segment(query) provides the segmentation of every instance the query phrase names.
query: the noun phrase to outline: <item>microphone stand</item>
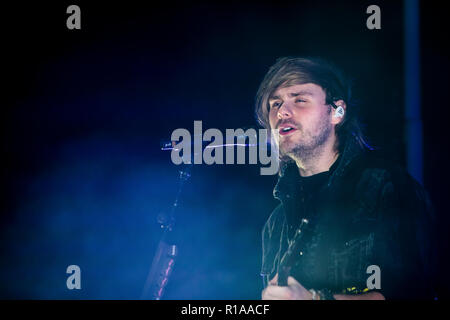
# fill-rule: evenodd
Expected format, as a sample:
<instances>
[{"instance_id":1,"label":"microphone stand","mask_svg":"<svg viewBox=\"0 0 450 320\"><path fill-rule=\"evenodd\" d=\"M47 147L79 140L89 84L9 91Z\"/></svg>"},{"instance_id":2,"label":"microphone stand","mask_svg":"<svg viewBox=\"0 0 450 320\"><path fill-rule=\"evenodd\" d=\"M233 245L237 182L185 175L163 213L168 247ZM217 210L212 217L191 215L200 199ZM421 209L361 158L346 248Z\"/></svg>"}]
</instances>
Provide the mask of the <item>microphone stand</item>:
<instances>
[{"instance_id":1,"label":"microphone stand","mask_svg":"<svg viewBox=\"0 0 450 320\"><path fill-rule=\"evenodd\" d=\"M173 204L171 207L169 214L160 214L157 219L163 231L162 235L157 248L145 285L141 295L141 299L160 300L163 294L174 266L176 257L178 253L178 248L173 239L173 230L175 223L175 213L178 208L180 195L186 181L190 178L191 174L192 164L187 164L179 171L178 190Z\"/></svg>"},{"instance_id":2,"label":"microphone stand","mask_svg":"<svg viewBox=\"0 0 450 320\"><path fill-rule=\"evenodd\" d=\"M177 245L169 238L172 234L175 221L175 212L178 207L179 198L184 184L191 176L192 162L192 157L190 164L184 164L184 167L180 171L178 191L174 202L171 208L169 215L164 214L158 215L158 222L163 230L149 273L141 295L141 300L145 299L160 300L162 296L174 266L176 257L178 253ZM173 141L165 140L160 141L161 150L173 150L175 144Z\"/></svg>"}]
</instances>

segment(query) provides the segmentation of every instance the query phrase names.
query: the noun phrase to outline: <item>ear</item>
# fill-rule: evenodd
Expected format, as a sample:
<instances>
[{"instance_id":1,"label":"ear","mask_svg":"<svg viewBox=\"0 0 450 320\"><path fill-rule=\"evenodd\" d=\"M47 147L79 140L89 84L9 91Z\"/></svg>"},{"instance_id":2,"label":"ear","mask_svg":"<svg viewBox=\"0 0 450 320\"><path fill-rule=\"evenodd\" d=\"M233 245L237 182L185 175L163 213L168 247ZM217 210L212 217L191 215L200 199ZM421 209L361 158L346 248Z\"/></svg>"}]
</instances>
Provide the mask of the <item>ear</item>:
<instances>
[{"instance_id":1,"label":"ear","mask_svg":"<svg viewBox=\"0 0 450 320\"><path fill-rule=\"evenodd\" d=\"M344 109L344 116L342 117L337 117L336 118L335 113L337 109L332 108L331 116L332 114L331 123L336 125L342 122L346 115L345 116L346 110L346 105L345 101L341 99L341 100L332 101L334 102L334 103L338 108L341 107Z\"/></svg>"}]
</instances>

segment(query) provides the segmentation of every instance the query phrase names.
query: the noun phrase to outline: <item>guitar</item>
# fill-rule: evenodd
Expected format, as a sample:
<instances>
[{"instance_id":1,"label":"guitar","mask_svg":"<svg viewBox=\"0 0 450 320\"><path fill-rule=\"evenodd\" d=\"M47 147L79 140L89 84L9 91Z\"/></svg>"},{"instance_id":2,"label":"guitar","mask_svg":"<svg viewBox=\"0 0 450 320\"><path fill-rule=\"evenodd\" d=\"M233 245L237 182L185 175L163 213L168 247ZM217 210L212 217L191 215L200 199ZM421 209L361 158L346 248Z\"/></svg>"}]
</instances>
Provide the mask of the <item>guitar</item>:
<instances>
[{"instance_id":1,"label":"guitar","mask_svg":"<svg viewBox=\"0 0 450 320\"><path fill-rule=\"evenodd\" d=\"M298 255L303 255L301 240L305 233L306 227L309 223L309 219L303 218L293 237L289 242L288 249L281 258L278 270L278 286L287 286L287 279L291 273L292 266L293 266L298 258Z\"/></svg>"}]
</instances>

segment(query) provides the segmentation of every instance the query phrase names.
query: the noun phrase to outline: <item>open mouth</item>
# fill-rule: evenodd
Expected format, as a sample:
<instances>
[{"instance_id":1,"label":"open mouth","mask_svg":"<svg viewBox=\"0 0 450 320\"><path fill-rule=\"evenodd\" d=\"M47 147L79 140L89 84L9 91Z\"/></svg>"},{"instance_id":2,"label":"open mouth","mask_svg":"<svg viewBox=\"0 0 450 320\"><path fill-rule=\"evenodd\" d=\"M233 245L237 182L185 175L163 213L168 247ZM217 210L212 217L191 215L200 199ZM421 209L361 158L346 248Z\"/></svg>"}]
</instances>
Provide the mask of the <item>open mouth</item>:
<instances>
[{"instance_id":1,"label":"open mouth","mask_svg":"<svg viewBox=\"0 0 450 320\"><path fill-rule=\"evenodd\" d=\"M297 130L298 129L296 129L292 127L284 127L279 129L279 134L282 135L287 135Z\"/></svg>"}]
</instances>

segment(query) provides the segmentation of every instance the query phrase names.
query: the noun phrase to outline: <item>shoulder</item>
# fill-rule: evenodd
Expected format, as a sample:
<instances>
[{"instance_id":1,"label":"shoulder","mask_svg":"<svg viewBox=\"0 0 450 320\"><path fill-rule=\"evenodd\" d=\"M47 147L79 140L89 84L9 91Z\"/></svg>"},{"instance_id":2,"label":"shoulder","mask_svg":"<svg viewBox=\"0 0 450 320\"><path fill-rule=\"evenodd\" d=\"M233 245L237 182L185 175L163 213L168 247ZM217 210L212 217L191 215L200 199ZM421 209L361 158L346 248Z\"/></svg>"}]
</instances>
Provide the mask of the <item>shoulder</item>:
<instances>
[{"instance_id":1,"label":"shoulder","mask_svg":"<svg viewBox=\"0 0 450 320\"><path fill-rule=\"evenodd\" d=\"M349 183L356 199L359 199L364 202L371 202L374 206L379 199L379 195L384 191L382 190L391 188L395 176L402 171L400 166L382 156L382 155L375 151L367 151L359 157L355 159L346 174L344 180Z\"/></svg>"},{"instance_id":2,"label":"shoulder","mask_svg":"<svg viewBox=\"0 0 450 320\"><path fill-rule=\"evenodd\" d=\"M376 151L369 151L355 161L354 170L358 171L358 184L374 184L383 187L389 186L389 188L394 188L398 191L407 191L423 189L421 185L413 178L403 166L385 157L380 153Z\"/></svg>"},{"instance_id":3,"label":"shoulder","mask_svg":"<svg viewBox=\"0 0 450 320\"><path fill-rule=\"evenodd\" d=\"M378 211L382 211L393 207L397 208L398 213L415 212L420 208L427 211L431 204L427 193L420 183L410 175L404 167L397 163L385 157L377 151L368 151L354 161L347 175L347 181L351 181L353 196L369 215L371 214L376 215Z\"/></svg>"},{"instance_id":4,"label":"shoulder","mask_svg":"<svg viewBox=\"0 0 450 320\"><path fill-rule=\"evenodd\" d=\"M433 219L433 208L428 194L424 187L406 170L406 168L395 162L384 157L378 153L373 151L364 155L358 162L360 162L356 165L360 167L360 173L356 190L359 193L369 192L376 197L376 201L379 209L384 210L390 207L397 208L398 217L406 217L410 220L419 219L429 216Z\"/></svg>"},{"instance_id":5,"label":"shoulder","mask_svg":"<svg viewBox=\"0 0 450 320\"><path fill-rule=\"evenodd\" d=\"M371 174L380 178L385 186L388 185L392 192L397 192L399 195L417 198L422 201L426 195L426 192L423 186L408 172L406 168L399 164L383 157L383 156L375 152L366 156L367 165L365 169L366 175Z\"/></svg>"}]
</instances>

